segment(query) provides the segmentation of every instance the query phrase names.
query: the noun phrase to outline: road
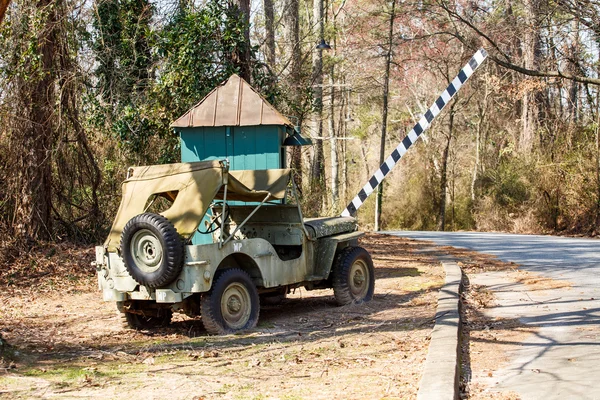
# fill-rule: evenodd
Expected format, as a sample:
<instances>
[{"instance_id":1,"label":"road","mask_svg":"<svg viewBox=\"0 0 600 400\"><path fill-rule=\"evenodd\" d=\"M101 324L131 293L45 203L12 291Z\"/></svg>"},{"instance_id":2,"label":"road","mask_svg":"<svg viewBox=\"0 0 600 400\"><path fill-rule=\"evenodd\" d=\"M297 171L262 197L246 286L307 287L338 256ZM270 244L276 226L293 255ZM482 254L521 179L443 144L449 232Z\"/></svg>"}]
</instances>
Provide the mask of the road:
<instances>
[{"instance_id":1,"label":"road","mask_svg":"<svg viewBox=\"0 0 600 400\"><path fill-rule=\"evenodd\" d=\"M394 231L385 233L416 239L432 241L439 245L461 247L497 256L500 260L516 262L520 269L560 281L570 281L570 287L563 287L546 290L535 290L508 278L505 272L488 272L469 277L472 284L484 285L494 292L497 305L486 312L492 317L503 318L519 318L520 322L535 329L535 333L525 338L508 354L509 362L499 367L492 377L482 378L492 391L515 392L523 399L600 399L600 240L546 236L486 233Z\"/></svg>"}]
</instances>

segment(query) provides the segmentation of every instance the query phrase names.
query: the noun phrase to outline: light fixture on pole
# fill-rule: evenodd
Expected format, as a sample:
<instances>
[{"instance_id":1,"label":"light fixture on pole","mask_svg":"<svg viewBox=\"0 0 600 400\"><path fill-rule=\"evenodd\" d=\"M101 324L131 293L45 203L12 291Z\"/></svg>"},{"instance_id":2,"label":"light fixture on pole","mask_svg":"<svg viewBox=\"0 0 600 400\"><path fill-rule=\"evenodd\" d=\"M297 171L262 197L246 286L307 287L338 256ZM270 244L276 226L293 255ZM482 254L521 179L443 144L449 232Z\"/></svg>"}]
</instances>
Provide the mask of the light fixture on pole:
<instances>
[{"instance_id":1,"label":"light fixture on pole","mask_svg":"<svg viewBox=\"0 0 600 400\"><path fill-rule=\"evenodd\" d=\"M316 49L321 50L331 50L331 46L326 42L324 38L322 38L320 42L316 47Z\"/></svg>"}]
</instances>

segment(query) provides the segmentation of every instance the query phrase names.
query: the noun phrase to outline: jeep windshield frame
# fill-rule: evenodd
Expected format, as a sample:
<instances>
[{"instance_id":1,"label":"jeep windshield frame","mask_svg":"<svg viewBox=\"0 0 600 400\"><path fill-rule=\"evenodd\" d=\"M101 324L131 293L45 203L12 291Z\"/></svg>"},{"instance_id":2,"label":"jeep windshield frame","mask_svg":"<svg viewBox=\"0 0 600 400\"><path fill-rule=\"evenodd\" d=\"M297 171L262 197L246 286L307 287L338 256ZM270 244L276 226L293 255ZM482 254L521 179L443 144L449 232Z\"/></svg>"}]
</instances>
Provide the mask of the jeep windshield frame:
<instances>
[{"instance_id":1,"label":"jeep windshield frame","mask_svg":"<svg viewBox=\"0 0 600 400\"><path fill-rule=\"evenodd\" d=\"M220 228L219 237L219 241L218 243L220 249L231 240L233 239L235 235L252 217L259 209L273 197L273 193L268 193L264 198L244 220L230 233L226 239L224 239L224 230ZM295 183L293 179L289 179L283 198L284 202L289 188L292 193L299 213L300 221L303 221L303 216L297 192ZM224 183L224 189L223 202L221 216L226 215L227 199L227 190L228 184ZM312 240L303 222L301 228L308 240ZM221 225L225 222L221 221Z\"/></svg>"}]
</instances>

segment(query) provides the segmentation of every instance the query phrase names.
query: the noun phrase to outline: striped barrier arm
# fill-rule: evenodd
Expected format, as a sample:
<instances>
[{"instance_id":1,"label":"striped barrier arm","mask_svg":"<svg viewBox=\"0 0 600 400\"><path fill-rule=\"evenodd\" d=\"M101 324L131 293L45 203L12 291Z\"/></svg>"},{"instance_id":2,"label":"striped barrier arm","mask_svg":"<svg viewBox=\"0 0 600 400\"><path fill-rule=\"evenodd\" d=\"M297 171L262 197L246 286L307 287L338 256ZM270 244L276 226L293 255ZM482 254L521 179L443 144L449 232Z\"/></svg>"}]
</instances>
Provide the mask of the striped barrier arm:
<instances>
[{"instance_id":1,"label":"striped barrier arm","mask_svg":"<svg viewBox=\"0 0 600 400\"><path fill-rule=\"evenodd\" d=\"M484 49L480 49L474 55L424 115L414 127L373 175L343 212L341 216L354 216L356 212L384 179L410 147L430 125L433 120L450 101L462 86L487 57L487 53Z\"/></svg>"}]
</instances>

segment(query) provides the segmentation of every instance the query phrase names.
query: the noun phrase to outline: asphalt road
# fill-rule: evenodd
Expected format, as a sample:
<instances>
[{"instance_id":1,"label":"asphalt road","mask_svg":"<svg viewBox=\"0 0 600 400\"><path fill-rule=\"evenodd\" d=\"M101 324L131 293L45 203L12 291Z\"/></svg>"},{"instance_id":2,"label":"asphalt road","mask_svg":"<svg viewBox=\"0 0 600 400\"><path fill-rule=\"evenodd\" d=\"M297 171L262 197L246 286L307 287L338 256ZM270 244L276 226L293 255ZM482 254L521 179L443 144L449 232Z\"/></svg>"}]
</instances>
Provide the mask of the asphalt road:
<instances>
[{"instance_id":1,"label":"asphalt road","mask_svg":"<svg viewBox=\"0 0 600 400\"><path fill-rule=\"evenodd\" d=\"M492 376L475 377L489 386L491 391L516 392L523 399L600 399L600 240L545 236L486 233L396 231L387 233L410 238L433 241L437 244L465 248L497 256L500 260L516 262L520 269L558 280L570 282L570 287L536 290L508 278L506 272L488 272L469 277L472 284L484 285L493 291L496 297L497 306L486 311L490 316L500 318L517 318L524 324L535 329L535 333L526 337L515 346L516 350L507 352L508 364L499 366Z\"/></svg>"}]
</instances>

